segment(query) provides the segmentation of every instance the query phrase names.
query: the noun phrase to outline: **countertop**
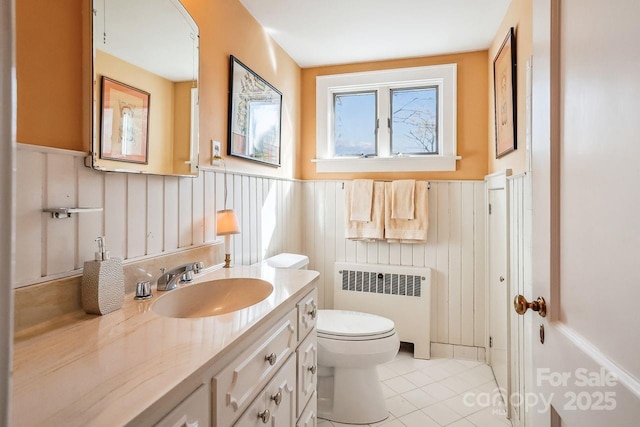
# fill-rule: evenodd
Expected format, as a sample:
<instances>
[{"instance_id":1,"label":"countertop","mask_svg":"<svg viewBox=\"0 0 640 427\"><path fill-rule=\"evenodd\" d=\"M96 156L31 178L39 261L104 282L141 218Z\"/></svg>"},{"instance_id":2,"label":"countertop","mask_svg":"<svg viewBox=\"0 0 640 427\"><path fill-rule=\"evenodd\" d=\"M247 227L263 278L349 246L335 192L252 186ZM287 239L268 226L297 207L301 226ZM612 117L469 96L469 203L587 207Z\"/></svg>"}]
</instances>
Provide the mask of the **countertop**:
<instances>
[{"instance_id":1,"label":"countertop","mask_svg":"<svg viewBox=\"0 0 640 427\"><path fill-rule=\"evenodd\" d=\"M213 317L182 319L163 317L150 309L160 293L153 286L154 297L145 301L135 301L132 294L126 295L122 309L103 316L84 316L71 323L16 342L14 346L12 389L11 425L20 426L124 425L136 419L149 407L176 389L188 379L202 372L203 368L212 366L233 348L241 339L260 327L262 321L282 314L278 308L297 300L306 294L318 277L318 273L310 270L284 270L263 266L240 266L203 273L197 276L193 283L223 278L244 277L260 278L269 282L275 287L273 293L260 303L235 312Z\"/></svg>"}]
</instances>

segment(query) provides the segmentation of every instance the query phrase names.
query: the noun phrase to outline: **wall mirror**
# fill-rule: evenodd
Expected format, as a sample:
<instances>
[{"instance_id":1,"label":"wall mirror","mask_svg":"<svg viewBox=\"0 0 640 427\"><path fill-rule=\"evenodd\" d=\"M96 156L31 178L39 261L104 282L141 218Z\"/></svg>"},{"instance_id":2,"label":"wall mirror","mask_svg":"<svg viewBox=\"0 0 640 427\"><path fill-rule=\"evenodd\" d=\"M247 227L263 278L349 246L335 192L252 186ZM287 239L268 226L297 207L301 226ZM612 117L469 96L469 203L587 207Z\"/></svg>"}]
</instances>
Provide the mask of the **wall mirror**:
<instances>
[{"instance_id":1,"label":"wall mirror","mask_svg":"<svg viewBox=\"0 0 640 427\"><path fill-rule=\"evenodd\" d=\"M92 76L91 155L88 161L91 167L98 170L169 175L198 176L198 106L199 34L197 25L179 0L93 0L91 25L92 31Z\"/></svg>"},{"instance_id":2,"label":"wall mirror","mask_svg":"<svg viewBox=\"0 0 640 427\"><path fill-rule=\"evenodd\" d=\"M233 56L230 56L229 120L228 131L228 153L233 156L240 157L277 167L280 165L281 122L282 94L275 88Z\"/></svg>"}]
</instances>

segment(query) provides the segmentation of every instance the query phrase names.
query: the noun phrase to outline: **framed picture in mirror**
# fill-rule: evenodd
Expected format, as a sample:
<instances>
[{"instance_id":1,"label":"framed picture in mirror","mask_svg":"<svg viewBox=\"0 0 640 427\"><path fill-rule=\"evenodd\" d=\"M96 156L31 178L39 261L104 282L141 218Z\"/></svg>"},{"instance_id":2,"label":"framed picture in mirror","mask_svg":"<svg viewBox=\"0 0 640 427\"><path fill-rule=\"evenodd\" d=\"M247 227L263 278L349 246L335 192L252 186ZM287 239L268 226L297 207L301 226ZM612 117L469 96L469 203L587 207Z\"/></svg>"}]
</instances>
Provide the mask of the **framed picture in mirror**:
<instances>
[{"instance_id":1,"label":"framed picture in mirror","mask_svg":"<svg viewBox=\"0 0 640 427\"><path fill-rule=\"evenodd\" d=\"M148 134L150 94L144 91L103 76L102 80L100 150L100 158L105 159L144 164L148 164Z\"/></svg>"},{"instance_id":2,"label":"framed picture in mirror","mask_svg":"<svg viewBox=\"0 0 640 427\"><path fill-rule=\"evenodd\" d=\"M230 59L228 145L228 153L233 156L244 158L277 167L281 165L281 127L282 93L232 55Z\"/></svg>"}]
</instances>

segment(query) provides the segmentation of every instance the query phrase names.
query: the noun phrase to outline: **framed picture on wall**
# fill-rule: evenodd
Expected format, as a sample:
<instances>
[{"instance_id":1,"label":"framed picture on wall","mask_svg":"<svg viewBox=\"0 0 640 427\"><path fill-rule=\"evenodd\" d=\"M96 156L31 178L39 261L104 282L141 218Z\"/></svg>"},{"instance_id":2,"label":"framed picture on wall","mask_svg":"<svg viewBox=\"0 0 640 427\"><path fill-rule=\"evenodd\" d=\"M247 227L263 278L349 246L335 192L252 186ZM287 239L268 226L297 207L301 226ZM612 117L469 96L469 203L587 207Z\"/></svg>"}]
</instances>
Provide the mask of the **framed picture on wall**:
<instances>
[{"instance_id":1,"label":"framed picture on wall","mask_svg":"<svg viewBox=\"0 0 640 427\"><path fill-rule=\"evenodd\" d=\"M273 86L233 56L230 56L229 98L228 151L230 155L255 161L277 167L281 166L281 128L282 94Z\"/></svg>"},{"instance_id":2,"label":"framed picture on wall","mask_svg":"<svg viewBox=\"0 0 640 427\"><path fill-rule=\"evenodd\" d=\"M148 131L150 94L141 90L103 76L102 81L100 150L100 157L104 159L143 164L148 164Z\"/></svg>"},{"instance_id":3,"label":"framed picture on wall","mask_svg":"<svg viewBox=\"0 0 640 427\"><path fill-rule=\"evenodd\" d=\"M517 149L516 133L516 61L514 27L511 27L493 62L494 86L495 130L496 158L499 158Z\"/></svg>"}]
</instances>

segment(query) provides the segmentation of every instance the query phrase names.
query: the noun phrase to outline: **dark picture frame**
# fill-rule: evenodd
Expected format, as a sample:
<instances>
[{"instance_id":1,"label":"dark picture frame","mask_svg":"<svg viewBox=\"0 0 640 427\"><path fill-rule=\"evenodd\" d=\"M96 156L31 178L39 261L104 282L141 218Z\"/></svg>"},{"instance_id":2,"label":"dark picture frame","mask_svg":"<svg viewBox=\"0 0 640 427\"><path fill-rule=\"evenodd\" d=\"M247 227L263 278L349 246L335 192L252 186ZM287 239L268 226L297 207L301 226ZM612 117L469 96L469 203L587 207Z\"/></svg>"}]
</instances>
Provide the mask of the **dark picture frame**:
<instances>
[{"instance_id":1,"label":"dark picture frame","mask_svg":"<svg viewBox=\"0 0 640 427\"><path fill-rule=\"evenodd\" d=\"M499 158L517 149L517 134L516 89L517 85L516 72L516 49L514 29L515 28L511 27L496 56L493 62L495 123L495 136L496 158Z\"/></svg>"},{"instance_id":2,"label":"dark picture frame","mask_svg":"<svg viewBox=\"0 0 640 427\"><path fill-rule=\"evenodd\" d=\"M104 159L141 164L148 164L148 149L149 115L150 97L149 93L102 75L101 107L100 158Z\"/></svg>"},{"instance_id":3,"label":"dark picture frame","mask_svg":"<svg viewBox=\"0 0 640 427\"><path fill-rule=\"evenodd\" d=\"M281 167L281 128L282 106L282 93L231 54L229 73L229 91L228 138L227 153L232 156L251 160L275 167Z\"/></svg>"}]
</instances>

